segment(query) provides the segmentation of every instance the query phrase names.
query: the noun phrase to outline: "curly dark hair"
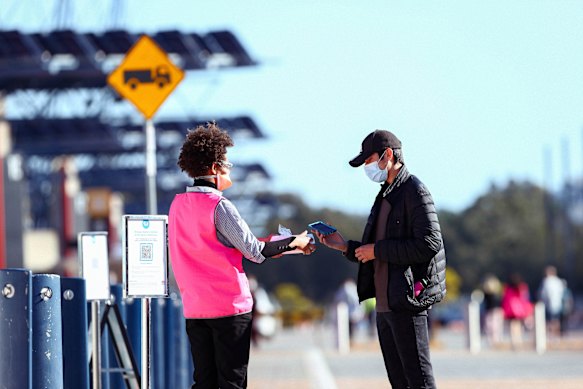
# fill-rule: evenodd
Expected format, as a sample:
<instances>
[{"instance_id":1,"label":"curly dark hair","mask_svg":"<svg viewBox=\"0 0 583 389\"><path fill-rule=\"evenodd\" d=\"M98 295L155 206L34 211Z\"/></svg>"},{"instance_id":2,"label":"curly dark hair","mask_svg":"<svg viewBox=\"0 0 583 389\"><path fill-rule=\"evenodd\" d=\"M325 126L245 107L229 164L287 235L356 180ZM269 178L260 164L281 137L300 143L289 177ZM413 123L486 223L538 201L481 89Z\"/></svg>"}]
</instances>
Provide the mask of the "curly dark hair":
<instances>
[{"instance_id":1,"label":"curly dark hair","mask_svg":"<svg viewBox=\"0 0 583 389\"><path fill-rule=\"evenodd\" d=\"M185 172L192 178L207 174L213 163L223 161L228 147L234 146L234 142L227 132L218 127L214 122L206 123L206 126L200 125L193 130L189 130L186 136L186 139L181 148L177 164Z\"/></svg>"}]
</instances>

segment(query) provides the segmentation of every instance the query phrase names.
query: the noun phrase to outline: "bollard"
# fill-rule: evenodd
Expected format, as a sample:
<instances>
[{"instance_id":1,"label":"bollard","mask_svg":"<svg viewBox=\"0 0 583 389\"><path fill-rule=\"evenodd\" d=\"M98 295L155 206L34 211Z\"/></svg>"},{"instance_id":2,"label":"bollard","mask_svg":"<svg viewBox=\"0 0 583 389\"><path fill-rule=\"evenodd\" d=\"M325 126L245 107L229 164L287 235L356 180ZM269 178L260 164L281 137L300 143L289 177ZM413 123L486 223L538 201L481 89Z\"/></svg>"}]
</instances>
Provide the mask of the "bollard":
<instances>
[{"instance_id":1,"label":"bollard","mask_svg":"<svg viewBox=\"0 0 583 389\"><path fill-rule=\"evenodd\" d=\"M164 361L165 369L165 387L169 388L173 388L177 387L176 374L177 376L177 367L178 359L175 360L177 352L176 353L179 338L177 332L181 330L176 327L176 317L175 310L176 310L174 302L177 298L176 293L171 293L165 305L163 314L164 318L164 326L165 330L164 335L164 342L166 349L164 355L165 363Z\"/></svg>"},{"instance_id":2,"label":"bollard","mask_svg":"<svg viewBox=\"0 0 583 389\"><path fill-rule=\"evenodd\" d=\"M176 365L176 388L186 388L191 386L193 381L193 376L194 370L189 340L186 331L186 320L183 314L183 307L181 299L177 296L176 297L171 304L175 320L176 346L177 351L173 360Z\"/></svg>"},{"instance_id":3,"label":"bollard","mask_svg":"<svg viewBox=\"0 0 583 389\"><path fill-rule=\"evenodd\" d=\"M128 298L125 299L126 307L126 324L128 335L138 369L141 370L141 299Z\"/></svg>"},{"instance_id":4,"label":"bollard","mask_svg":"<svg viewBox=\"0 0 583 389\"><path fill-rule=\"evenodd\" d=\"M468 341L469 349L472 354L476 354L480 352L481 348L480 309L480 303L477 301L471 301L468 305Z\"/></svg>"},{"instance_id":5,"label":"bollard","mask_svg":"<svg viewBox=\"0 0 583 389\"><path fill-rule=\"evenodd\" d=\"M350 350L349 318L349 313L348 306L345 302L341 302L336 305L337 321L337 339L338 351L343 354L348 353Z\"/></svg>"},{"instance_id":6,"label":"bollard","mask_svg":"<svg viewBox=\"0 0 583 389\"><path fill-rule=\"evenodd\" d=\"M122 372L118 363L111 337L109 336L107 339L109 354L108 358L109 362L109 389L125 389L126 387ZM124 324L126 320L125 315L125 304L123 300L123 288L121 284L114 284L110 286L111 300L110 304L114 304L118 306Z\"/></svg>"},{"instance_id":7,"label":"bollard","mask_svg":"<svg viewBox=\"0 0 583 389\"><path fill-rule=\"evenodd\" d=\"M126 311L126 303L123 297L123 286L120 284L112 284L110 288L112 299L111 303L117 304L119 310L123 321L125 323L127 318Z\"/></svg>"},{"instance_id":8,"label":"bollard","mask_svg":"<svg viewBox=\"0 0 583 389\"><path fill-rule=\"evenodd\" d=\"M535 320L535 349L538 354L542 354L546 351L547 345L546 328L545 304L539 301L535 306L534 316Z\"/></svg>"},{"instance_id":9,"label":"bollard","mask_svg":"<svg viewBox=\"0 0 583 389\"><path fill-rule=\"evenodd\" d=\"M0 274L0 383L3 389L32 389L32 301L30 291L32 287L32 273L24 269L1 269Z\"/></svg>"},{"instance_id":10,"label":"bollard","mask_svg":"<svg viewBox=\"0 0 583 389\"><path fill-rule=\"evenodd\" d=\"M151 382L152 388L162 388L167 387L165 384L165 356L166 352L165 335L166 329L164 323L164 315L166 302L166 298L152 298L152 343L151 347L152 352L151 367L152 375Z\"/></svg>"},{"instance_id":11,"label":"bollard","mask_svg":"<svg viewBox=\"0 0 583 389\"><path fill-rule=\"evenodd\" d=\"M61 308L61 299L60 276L50 274L37 274L32 276L32 321L33 325L32 338L32 367L33 372L32 376L33 388L37 389L54 388L63 388L63 368Z\"/></svg>"},{"instance_id":12,"label":"bollard","mask_svg":"<svg viewBox=\"0 0 583 389\"><path fill-rule=\"evenodd\" d=\"M84 278L61 278L61 303L62 319L63 341L63 367L64 375L63 377L65 389L89 389L89 370L87 361L88 349L87 345L88 341L87 331L88 325L88 319L86 299L86 286Z\"/></svg>"},{"instance_id":13,"label":"bollard","mask_svg":"<svg viewBox=\"0 0 583 389\"><path fill-rule=\"evenodd\" d=\"M102 333L101 328L102 313L104 311L102 302L98 300L92 300L87 304L88 308L88 320L90 328L88 330L91 338L90 343L91 347L88 351L89 364L91 367L90 371L91 381L91 389L109 389L110 378L108 370L102 368L109 366L108 330L106 327ZM98 318L96 322L93 320L94 316Z\"/></svg>"}]
</instances>

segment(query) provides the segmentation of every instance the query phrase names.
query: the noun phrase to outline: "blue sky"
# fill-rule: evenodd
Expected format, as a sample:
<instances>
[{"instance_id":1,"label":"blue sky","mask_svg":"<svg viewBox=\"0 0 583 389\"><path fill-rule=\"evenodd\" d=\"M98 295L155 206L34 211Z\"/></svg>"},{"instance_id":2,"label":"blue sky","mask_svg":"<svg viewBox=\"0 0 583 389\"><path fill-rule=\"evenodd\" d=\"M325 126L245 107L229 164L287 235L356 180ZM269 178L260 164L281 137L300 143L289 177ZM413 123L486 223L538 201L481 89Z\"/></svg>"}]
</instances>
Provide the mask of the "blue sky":
<instances>
[{"instance_id":1,"label":"blue sky","mask_svg":"<svg viewBox=\"0 0 583 389\"><path fill-rule=\"evenodd\" d=\"M274 177L273 190L297 192L313 207L327 206L355 213L366 213L378 188L358 169L349 168L347 161L359 151L361 139L376 128L390 129L402 140L408 169L428 185L439 209L462 210L493 183L504 184L510 179L529 180L556 190L564 178L562 142L570 144L570 176L581 177L583 169L583 2L558 0L500 1L371 1L361 2L336 0L256 1L160 1L132 0L122 2L122 26L132 31L153 32L164 29L202 32L225 28L233 30L261 66L253 68L212 72L190 72L156 116L197 115L209 118L250 113L270 138L260 142L240 142L230 153L234 162L262 162ZM0 28L18 28L28 31L45 31L55 26L51 2L4 0L0 1ZM72 2L69 26L84 31L101 31L112 26L109 4L83 0Z\"/></svg>"}]
</instances>

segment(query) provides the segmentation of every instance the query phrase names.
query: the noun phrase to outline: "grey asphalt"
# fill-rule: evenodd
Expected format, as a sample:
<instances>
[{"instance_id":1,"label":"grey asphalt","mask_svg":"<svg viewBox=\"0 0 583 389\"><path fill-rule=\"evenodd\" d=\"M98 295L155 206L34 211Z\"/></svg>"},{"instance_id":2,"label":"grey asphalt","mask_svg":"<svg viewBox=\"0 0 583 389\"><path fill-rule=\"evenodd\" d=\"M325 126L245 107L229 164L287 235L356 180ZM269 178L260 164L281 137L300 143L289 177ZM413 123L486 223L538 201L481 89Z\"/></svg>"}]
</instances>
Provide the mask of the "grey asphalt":
<instances>
[{"instance_id":1,"label":"grey asphalt","mask_svg":"<svg viewBox=\"0 0 583 389\"><path fill-rule=\"evenodd\" d=\"M302 327L282 330L273 339L264 341L257 347L252 348L249 372L249 389L269 389L305 388L328 389L390 388L387 378L380 350L376 339L367 337L362 330L355 340L349 353L339 353L335 347L334 332L331 327L319 325L306 325ZM556 389L583 389L583 333L575 333L562 340L549 344L549 350L540 356L534 350L534 344L526 337L524 347L516 351L504 346L498 349L488 349L485 344L483 350L477 354L471 354L465 347L465 335L463 329L440 329L433 340L431 349L433 366L438 388L447 389L485 388L504 389Z\"/></svg>"}]
</instances>

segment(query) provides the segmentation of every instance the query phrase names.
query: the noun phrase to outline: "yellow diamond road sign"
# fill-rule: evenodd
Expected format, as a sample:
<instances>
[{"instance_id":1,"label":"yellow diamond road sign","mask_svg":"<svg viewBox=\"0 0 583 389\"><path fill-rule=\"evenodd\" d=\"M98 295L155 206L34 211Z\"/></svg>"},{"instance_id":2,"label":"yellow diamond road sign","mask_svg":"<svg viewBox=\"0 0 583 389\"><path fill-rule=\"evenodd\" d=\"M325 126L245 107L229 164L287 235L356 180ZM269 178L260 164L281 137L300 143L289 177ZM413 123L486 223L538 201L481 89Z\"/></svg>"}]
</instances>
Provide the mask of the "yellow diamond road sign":
<instances>
[{"instance_id":1,"label":"yellow diamond road sign","mask_svg":"<svg viewBox=\"0 0 583 389\"><path fill-rule=\"evenodd\" d=\"M170 61L167 54L148 36L143 35L128 52L120 65L108 77L107 82L122 96L133 103L137 108L148 120L152 117L163 102L171 93L184 77L184 72Z\"/></svg>"}]
</instances>

